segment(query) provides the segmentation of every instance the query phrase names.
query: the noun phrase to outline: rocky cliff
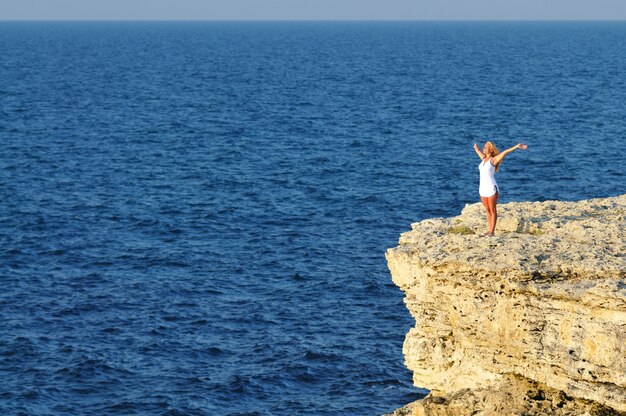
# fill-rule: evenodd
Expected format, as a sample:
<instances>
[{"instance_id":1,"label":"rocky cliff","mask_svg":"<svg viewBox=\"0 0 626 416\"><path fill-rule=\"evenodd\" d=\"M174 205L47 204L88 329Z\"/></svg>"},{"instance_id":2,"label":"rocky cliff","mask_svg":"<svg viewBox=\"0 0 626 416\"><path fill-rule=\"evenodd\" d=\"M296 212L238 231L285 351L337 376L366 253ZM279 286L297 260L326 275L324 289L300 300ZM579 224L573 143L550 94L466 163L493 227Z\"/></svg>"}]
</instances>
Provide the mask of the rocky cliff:
<instances>
[{"instance_id":1,"label":"rocky cliff","mask_svg":"<svg viewBox=\"0 0 626 416\"><path fill-rule=\"evenodd\" d=\"M572 202L511 203L498 205L499 218L495 238L482 237L487 224L481 204L467 205L459 217L427 220L412 225L412 230L401 235L398 246L387 251L386 256L393 280L405 294L405 304L417 323L406 336L403 351L408 368L413 371L414 385L432 390L428 397L399 410L394 414L431 415L526 415L540 414L563 415L626 415L626 195L616 197Z\"/></svg>"}]
</instances>

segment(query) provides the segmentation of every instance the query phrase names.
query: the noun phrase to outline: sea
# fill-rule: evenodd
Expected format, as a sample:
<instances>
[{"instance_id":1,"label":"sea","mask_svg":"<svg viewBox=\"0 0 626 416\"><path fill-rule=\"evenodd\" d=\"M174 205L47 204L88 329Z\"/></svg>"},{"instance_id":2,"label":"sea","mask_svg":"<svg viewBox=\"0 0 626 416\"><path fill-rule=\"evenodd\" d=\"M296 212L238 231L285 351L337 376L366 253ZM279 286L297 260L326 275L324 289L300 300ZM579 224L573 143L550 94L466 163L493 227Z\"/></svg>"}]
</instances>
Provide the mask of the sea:
<instances>
[{"instance_id":1,"label":"sea","mask_svg":"<svg viewBox=\"0 0 626 416\"><path fill-rule=\"evenodd\" d=\"M384 254L413 223L428 218L458 215L465 205L478 202L478 158L472 148L490 139L502 150L521 142L529 146L506 157L497 176L503 204L511 201L578 200L626 193L626 22L0 22L0 415L379 415L426 395L428 386L414 386L401 354L404 336L414 322L403 302L403 294L391 281Z\"/></svg>"}]
</instances>

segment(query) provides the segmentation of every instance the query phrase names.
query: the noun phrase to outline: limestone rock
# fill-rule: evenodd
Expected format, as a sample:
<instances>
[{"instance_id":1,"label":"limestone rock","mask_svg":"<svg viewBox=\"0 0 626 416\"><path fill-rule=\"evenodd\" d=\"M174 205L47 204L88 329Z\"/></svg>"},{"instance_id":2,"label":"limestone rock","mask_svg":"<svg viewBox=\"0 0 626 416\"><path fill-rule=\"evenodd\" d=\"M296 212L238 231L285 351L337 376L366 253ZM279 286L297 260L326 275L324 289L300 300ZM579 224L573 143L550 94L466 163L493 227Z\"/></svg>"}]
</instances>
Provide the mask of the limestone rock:
<instances>
[{"instance_id":1,"label":"limestone rock","mask_svg":"<svg viewBox=\"0 0 626 416\"><path fill-rule=\"evenodd\" d=\"M572 397L562 392L518 376L510 375L504 375L496 384L484 389L462 389L456 392L443 396L428 395L425 399L414 402L386 416L478 416L495 415L499 416L538 415L563 416L621 416L625 414L592 401Z\"/></svg>"},{"instance_id":2,"label":"limestone rock","mask_svg":"<svg viewBox=\"0 0 626 416\"><path fill-rule=\"evenodd\" d=\"M423 415L475 414L450 412L455 399L466 406L474 396L476 414L493 415L507 414L487 409L484 402L508 391L511 397L527 383L537 383L556 397L562 394L578 407L581 413L538 413L530 408L518 414L584 414L609 408L619 412L626 411L626 195L616 197L572 202L511 203L498 205L497 238L482 237L487 224L481 204L468 205L457 218L426 220L412 225L412 230L401 235L399 245L385 253L393 280L405 294L405 303L417 324L407 334L403 349L406 365L414 372L414 385L431 390L431 395L449 404L435 404L441 408L435 411L427 398L419 406Z\"/></svg>"}]
</instances>

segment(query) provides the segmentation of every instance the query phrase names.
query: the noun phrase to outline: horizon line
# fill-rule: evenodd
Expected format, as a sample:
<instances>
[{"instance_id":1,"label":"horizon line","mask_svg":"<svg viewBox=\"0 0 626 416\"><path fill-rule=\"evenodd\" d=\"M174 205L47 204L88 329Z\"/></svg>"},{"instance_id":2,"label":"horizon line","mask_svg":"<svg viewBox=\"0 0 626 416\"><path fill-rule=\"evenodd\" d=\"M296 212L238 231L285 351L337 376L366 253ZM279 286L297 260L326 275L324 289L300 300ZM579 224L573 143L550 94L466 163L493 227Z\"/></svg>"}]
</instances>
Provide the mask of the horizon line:
<instances>
[{"instance_id":1,"label":"horizon line","mask_svg":"<svg viewBox=\"0 0 626 416\"><path fill-rule=\"evenodd\" d=\"M4 19L0 18L0 23L9 22L196 22L200 23L205 22L417 22L415 23L424 22L626 22L626 18L614 19L589 19L551 18L515 19L511 18L493 19L404 19L401 18L397 19L301 19L297 18L283 19L153 19L149 18L127 19L93 19L89 18L83 19L76 19L72 18L66 19Z\"/></svg>"}]
</instances>

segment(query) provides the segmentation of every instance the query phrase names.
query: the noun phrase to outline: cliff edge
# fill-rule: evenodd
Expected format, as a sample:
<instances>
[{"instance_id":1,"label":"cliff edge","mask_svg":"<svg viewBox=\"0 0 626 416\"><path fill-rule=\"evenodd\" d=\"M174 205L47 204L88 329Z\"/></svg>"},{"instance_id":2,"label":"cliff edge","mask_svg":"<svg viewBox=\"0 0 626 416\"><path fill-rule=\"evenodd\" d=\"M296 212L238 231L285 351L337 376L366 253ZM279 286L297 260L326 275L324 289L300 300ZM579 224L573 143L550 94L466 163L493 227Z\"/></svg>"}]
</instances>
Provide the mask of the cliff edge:
<instances>
[{"instance_id":1,"label":"cliff edge","mask_svg":"<svg viewBox=\"0 0 626 416\"><path fill-rule=\"evenodd\" d=\"M428 397L396 411L395 415L623 415L626 411L626 195L573 202L550 201L500 204L495 238L482 237L487 225L482 204L466 205L460 216L443 219L431 219L412 224L412 230L401 235L398 246L387 251L386 256L394 283L405 293L405 304L417 323L406 336L403 348L406 366L413 371L414 385L432 390Z\"/></svg>"}]
</instances>

